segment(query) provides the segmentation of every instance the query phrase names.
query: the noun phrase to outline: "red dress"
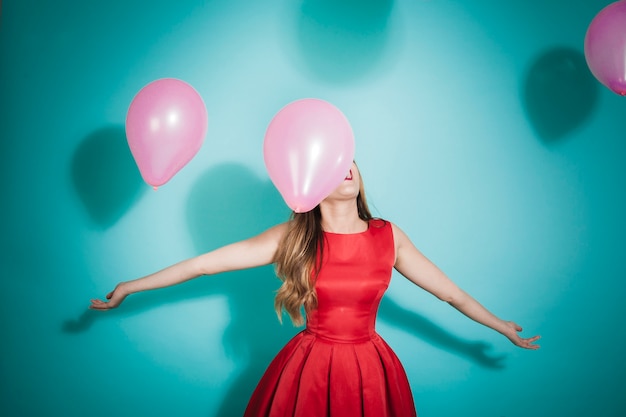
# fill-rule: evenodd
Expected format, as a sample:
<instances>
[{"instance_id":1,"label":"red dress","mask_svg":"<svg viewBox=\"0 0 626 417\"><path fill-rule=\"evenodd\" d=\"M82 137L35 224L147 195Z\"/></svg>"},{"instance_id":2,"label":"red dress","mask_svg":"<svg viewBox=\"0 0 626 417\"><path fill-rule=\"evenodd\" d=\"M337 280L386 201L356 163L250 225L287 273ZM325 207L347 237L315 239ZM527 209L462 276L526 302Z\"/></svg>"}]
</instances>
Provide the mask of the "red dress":
<instances>
[{"instance_id":1,"label":"red dress","mask_svg":"<svg viewBox=\"0 0 626 417\"><path fill-rule=\"evenodd\" d=\"M382 220L371 220L367 231L355 234L342 234L324 233L325 239L323 262L316 284L318 303L317 309L307 312L306 329L296 335L278 354L269 366L254 392L246 409L244 417L411 417L416 415L413 399L405 371L393 351L375 331L375 320L380 300L389 284L395 257L391 224Z\"/></svg>"}]
</instances>

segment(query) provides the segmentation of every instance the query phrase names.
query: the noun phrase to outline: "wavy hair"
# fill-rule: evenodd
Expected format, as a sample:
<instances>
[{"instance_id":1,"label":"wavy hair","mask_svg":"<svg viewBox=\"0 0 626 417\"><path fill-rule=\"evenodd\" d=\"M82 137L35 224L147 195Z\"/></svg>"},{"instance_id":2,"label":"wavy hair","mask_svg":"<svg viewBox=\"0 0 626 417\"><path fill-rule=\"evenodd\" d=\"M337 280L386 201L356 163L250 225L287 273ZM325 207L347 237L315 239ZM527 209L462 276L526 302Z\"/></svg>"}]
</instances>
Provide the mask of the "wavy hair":
<instances>
[{"instance_id":1,"label":"wavy hair","mask_svg":"<svg viewBox=\"0 0 626 417\"><path fill-rule=\"evenodd\" d=\"M321 222L321 211L319 205L312 210L304 213L292 212L286 232L278 246L274 261L276 274L283 282L276 295L274 305L278 318L282 323L282 313L283 309L288 313L294 325L299 326L305 323L301 307L306 311L317 307L317 297L315 291L315 282L320 271L323 255L324 237ZM362 178L357 199L357 206L359 218L365 221L371 220L372 216L366 200Z\"/></svg>"}]
</instances>

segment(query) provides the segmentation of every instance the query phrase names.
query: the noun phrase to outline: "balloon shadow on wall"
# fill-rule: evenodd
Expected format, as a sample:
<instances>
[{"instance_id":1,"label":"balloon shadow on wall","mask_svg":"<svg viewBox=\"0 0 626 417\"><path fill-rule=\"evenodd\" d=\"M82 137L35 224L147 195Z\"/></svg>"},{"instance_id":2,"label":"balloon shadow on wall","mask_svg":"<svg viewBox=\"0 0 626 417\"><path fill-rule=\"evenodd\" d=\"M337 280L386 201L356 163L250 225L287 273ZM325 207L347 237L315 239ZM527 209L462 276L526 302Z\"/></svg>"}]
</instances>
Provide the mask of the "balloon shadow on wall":
<instances>
[{"instance_id":1,"label":"balloon shadow on wall","mask_svg":"<svg viewBox=\"0 0 626 417\"><path fill-rule=\"evenodd\" d=\"M74 153L71 165L71 176L74 187L90 218L96 226L104 229L109 227L119 220L140 196L143 190L147 189L137 168L127 143L124 128L112 126L96 130L84 139Z\"/></svg>"},{"instance_id":2,"label":"balloon shadow on wall","mask_svg":"<svg viewBox=\"0 0 626 417\"><path fill-rule=\"evenodd\" d=\"M540 55L532 64L527 72L523 86L522 98L528 118L540 139L547 144L551 144L561 140L585 122L590 116L597 103L599 94L598 84L588 68L583 53L571 48L563 47L551 49Z\"/></svg>"},{"instance_id":3,"label":"balloon shadow on wall","mask_svg":"<svg viewBox=\"0 0 626 417\"><path fill-rule=\"evenodd\" d=\"M403 308L391 300L389 296L384 296L381 302L379 313L379 317L394 326L399 327L410 333L431 344L470 360L475 363L483 367L491 369L501 369L505 368L504 361L506 355L494 355L487 353L491 348L490 344L483 342L471 342L463 340L444 330L426 318L416 313Z\"/></svg>"},{"instance_id":4,"label":"balloon shadow on wall","mask_svg":"<svg viewBox=\"0 0 626 417\"><path fill-rule=\"evenodd\" d=\"M354 81L374 69L381 60L388 44L388 23L394 0L302 0L295 38L305 65L318 77L325 81L336 83Z\"/></svg>"}]
</instances>

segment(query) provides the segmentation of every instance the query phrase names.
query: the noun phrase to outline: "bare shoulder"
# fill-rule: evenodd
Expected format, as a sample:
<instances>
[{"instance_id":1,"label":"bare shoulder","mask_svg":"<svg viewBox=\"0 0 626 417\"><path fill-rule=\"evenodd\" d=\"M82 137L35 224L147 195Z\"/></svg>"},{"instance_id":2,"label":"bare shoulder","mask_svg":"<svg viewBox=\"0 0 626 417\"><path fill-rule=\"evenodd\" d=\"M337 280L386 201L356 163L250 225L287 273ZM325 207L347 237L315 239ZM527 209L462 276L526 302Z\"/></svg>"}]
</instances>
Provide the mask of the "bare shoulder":
<instances>
[{"instance_id":1,"label":"bare shoulder","mask_svg":"<svg viewBox=\"0 0 626 417\"><path fill-rule=\"evenodd\" d=\"M389 222L391 225L393 233L394 241L396 248L398 248L410 242L409 238L403 230L393 222Z\"/></svg>"},{"instance_id":2,"label":"bare shoulder","mask_svg":"<svg viewBox=\"0 0 626 417\"><path fill-rule=\"evenodd\" d=\"M271 236L278 241L282 240L282 239L287 231L289 224L288 222L283 222L272 227L265 232L271 235Z\"/></svg>"},{"instance_id":3,"label":"bare shoulder","mask_svg":"<svg viewBox=\"0 0 626 417\"><path fill-rule=\"evenodd\" d=\"M273 243L277 245L282 239L286 232L288 227L288 223L284 222L276 225L267 229L263 232L251 238L251 240L260 242L269 243Z\"/></svg>"},{"instance_id":4,"label":"bare shoulder","mask_svg":"<svg viewBox=\"0 0 626 417\"><path fill-rule=\"evenodd\" d=\"M397 267L399 262L403 256L403 253L406 252L406 248L412 246L411 242L403 230L398 226L394 223L389 221L391 225L393 237L394 246L395 254L395 259L394 266Z\"/></svg>"}]
</instances>

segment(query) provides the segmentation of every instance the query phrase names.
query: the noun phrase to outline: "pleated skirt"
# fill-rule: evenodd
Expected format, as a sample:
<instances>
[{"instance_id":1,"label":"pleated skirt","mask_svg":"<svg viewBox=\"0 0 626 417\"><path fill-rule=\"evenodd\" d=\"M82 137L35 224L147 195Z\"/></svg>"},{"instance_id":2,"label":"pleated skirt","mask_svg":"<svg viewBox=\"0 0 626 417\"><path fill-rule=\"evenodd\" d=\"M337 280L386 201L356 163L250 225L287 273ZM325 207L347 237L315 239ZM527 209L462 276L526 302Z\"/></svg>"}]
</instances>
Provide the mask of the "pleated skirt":
<instances>
[{"instance_id":1,"label":"pleated skirt","mask_svg":"<svg viewBox=\"0 0 626 417\"><path fill-rule=\"evenodd\" d=\"M268 367L250 399L244 417L416 417L414 402L406 374L397 356L380 336L375 335L368 340L348 343L329 340L305 330L295 336L278 354Z\"/></svg>"}]
</instances>

